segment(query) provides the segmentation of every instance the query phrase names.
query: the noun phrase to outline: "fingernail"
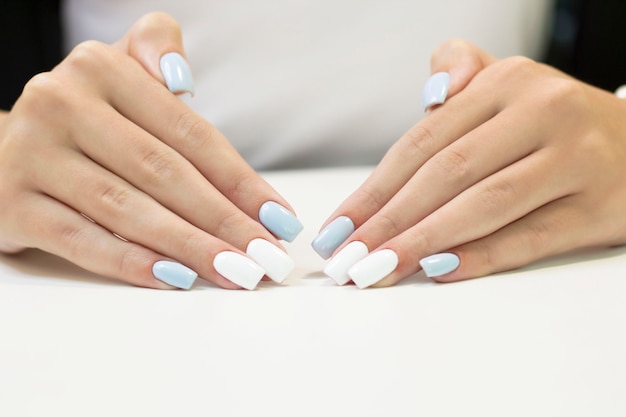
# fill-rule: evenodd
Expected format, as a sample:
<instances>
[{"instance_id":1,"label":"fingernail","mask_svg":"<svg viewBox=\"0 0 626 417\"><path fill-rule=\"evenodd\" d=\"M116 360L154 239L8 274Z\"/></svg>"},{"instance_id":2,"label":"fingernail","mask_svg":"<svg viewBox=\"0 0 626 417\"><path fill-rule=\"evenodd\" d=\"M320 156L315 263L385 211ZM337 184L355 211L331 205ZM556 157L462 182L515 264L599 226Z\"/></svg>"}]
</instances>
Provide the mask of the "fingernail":
<instances>
[{"instance_id":1,"label":"fingernail","mask_svg":"<svg viewBox=\"0 0 626 417\"><path fill-rule=\"evenodd\" d=\"M350 277L348 274L348 270L354 265L368 255L368 248L363 242L357 241L353 241L347 245L331 259L324 269L324 273L330 277L339 285L343 285L350 281Z\"/></svg>"},{"instance_id":2,"label":"fingernail","mask_svg":"<svg viewBox=\"0 0 626 417\"><path fill-rule=\"evenodd\" d=\"M458 256L452 253L440 253L423 258L419 262L426 275L429 277L436 277L447 274L457 269L460 264L460 260Z\"/></svg>"},{"instance_id":3,"label":"fingernail","mask_svg":"<svg viewBox=\"0 0 626 417\"><path fill-rule=\"evenodd\" d=\"M615 93L616 96L621 99L626 99L626 85L623 85L617 89Z\"/></svg>"},{"instance_id":4,"label":"fingernail","mask_svg":"<svg viewBox=\"0 0 626 417\"><path fill-rule=\"evenodd\" d=\"M169 285L183 289L189 289L195 281L198 275L196 272L181 264L176 262L161 260L163 261L158 261L153 265L152 270L153 276L157 279Z\"/></svg>"},{"instance_id":5,"label":"fingernail","mask_svg":"<svg viewBox=\"0 0 626 417\"><path fill-rule=\"evenodd\" d=\"M278 237L288 242L292 242L303 229L301 222L295 217L296 216L284 207L273 201L268 201L262 205L259 211L259 218L261 223L271 232Z\"/></svg>"},{"instance_id":6,"label":"fingernail","mask_svg":"<svg viewBox=\"0 0 626 417\"><path fill-rule=\"evenodd\" d=\"M253 290L265 274L265 270L251 259L241 254L229 251L225 251L217 254L213 261L213 265L216 271L225 278L238 285L249 290Z\"/></svg>"},{"instance_id":7,"label":"fingernail","mask_svg":"<svg viewBox=\"0 0 626 417\"><path fill-rule=\"evenodd\" d=\"M398 264L398 256L392 249L385 249L372 253L351 267L348 271L348 275L359 288L366 288L378 282L394 271Z\"/></svg>"},{"instance_id":8,"label":"fingernail","mask_svg":"<svg viewBox=\"0 0 626 417\"><path fill-rule=\"evenodd\" d=\"M250 257L264 269L267 276L277 283L282 283L295 266L295 262L283 251L268 241L260 238L256 238L249 242L246 252Z\"/></svg>"},{"instance_id":9,"label":"fingernail","mask_svg":"<svg viewBox=\"0 0 626 417\"><path fill-rule=\"evenodd\" d=\"M311 244L314 250L324 259L328 259L332 254L355 230L354 224L350 218L346 216L341 216L334 220L324 228L312 242Z\"/></svg>"},{"instance_id":10,"label":"fingernail","mask_svg":"<svg viewBox=\"0 0 626 417\"><path fill-rule=\"evenodd\" d=\"M171 52L163 55L160 60L160 68L168 89L173 93L189 93L193 96L195 91L194 87L194 83L190 68L186 60L179 53Z\"/></svg>"},{"instance_id":11,"label":"fingernail","mask_svg":"<svg viewBox=\"0 0 626 417\"><path fill-rule=\"evenodd\" d=\"M450 75L446 72L440 72L432 75L425 83L422 96L422 102L423 110L426 111L431 107L438 104L443 104L447 97L450 81Z\"/></svg>"}]
</instances>

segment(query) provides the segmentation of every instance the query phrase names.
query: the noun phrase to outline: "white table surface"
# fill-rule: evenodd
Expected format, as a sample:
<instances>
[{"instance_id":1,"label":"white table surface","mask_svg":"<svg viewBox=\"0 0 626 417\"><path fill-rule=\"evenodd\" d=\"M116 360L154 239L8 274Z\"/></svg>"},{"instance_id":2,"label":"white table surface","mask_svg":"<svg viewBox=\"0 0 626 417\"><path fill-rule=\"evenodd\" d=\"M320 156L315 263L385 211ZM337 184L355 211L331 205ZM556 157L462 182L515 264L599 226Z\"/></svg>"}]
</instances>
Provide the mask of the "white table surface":
<instances>
[{"instance_id":1,"label":"white table surface","mask_svg":"<svg viewBox=\"0 0 626 417\"><path fill-rule=\"evenodd\" d=\"M298 239L287 248L299 265L283 286L265 282L255 291L226 291L201 282L190 291L160 291L135 288L99 278L45 253L31 251L15 256L0 256L0 417L43 416L489 416L626 416L626 249L620 248L553 259L513 272L455 284L434 284L420 273L393 288L360 290L353 286L338 287L320 272L324 264L308 246L325 217L367 176L368 168L270 173L264 175L293 205L306 227Z\"/></svg>"}]
</instances>

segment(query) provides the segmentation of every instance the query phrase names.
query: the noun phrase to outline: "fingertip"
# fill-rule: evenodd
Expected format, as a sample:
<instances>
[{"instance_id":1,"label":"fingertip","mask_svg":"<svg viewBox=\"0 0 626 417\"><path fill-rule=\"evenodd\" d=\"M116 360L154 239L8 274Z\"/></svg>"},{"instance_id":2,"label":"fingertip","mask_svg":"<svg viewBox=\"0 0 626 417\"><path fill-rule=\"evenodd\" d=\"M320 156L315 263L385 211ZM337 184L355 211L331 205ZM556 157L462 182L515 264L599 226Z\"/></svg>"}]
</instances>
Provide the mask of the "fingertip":
<instances>
[{"instance_id":1,"label":"fingertip","mask_svg":"<svg viewBox=\"0 0 626 417\"><path fill-rule=\"evenodd\" d=\"M430 278L436 279L449 274L459 268L460 264L460 257L454 253L439 253L437 254L431 255L424 258L420 259L419 263L426 275Z\"/></svg>"}]
</instances>

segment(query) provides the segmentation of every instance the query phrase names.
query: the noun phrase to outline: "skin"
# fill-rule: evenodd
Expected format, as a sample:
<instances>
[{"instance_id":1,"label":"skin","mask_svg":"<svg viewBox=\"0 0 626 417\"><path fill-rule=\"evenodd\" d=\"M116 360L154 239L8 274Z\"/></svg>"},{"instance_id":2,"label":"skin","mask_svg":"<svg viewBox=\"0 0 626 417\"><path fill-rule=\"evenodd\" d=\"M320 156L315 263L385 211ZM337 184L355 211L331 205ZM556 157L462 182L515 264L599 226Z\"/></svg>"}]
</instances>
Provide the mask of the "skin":
<instances>
[{"instance_id":1,"label":"skin","mask_svg":"<svg viewBox=\"0 0 626 417\"><path fill-rule=\"evenodd\" d=\"M90 271L139 286L164 289L172 288L153 277L151 269L155 262L165 259L175 260L197 271L199 276L225 288L240 288L214 271L213 258L220 252L226 250L242 253L250 240L260 237L280 246L276 239L258 222L258 209L269 199L289 208L289 204L249 167L221 133L166 89L159 67L159 57L168 52L177 52L184 56L180 27L172 18L162 13L153 13L139 20L114 46L91 41L78 45L64 61L48 73L39 74L29 81L11 111L0 115L0 201L11 203L0 205L0 252L15 253L28 248L38 248L62 257Z\"/></svg>"},{"instance_id":2,"label":"skin","mask_svg":"<svg viewBox=\"0 0 626 417\"><path fill-rule=\"evenodd\" d=\"M10 113L0 112L0 200L11 204L0 204L0 251L12 254L31 247L51 252L91 271L139 286L170 289L152 276L151 267L157 260L174 259L197 271L200 276L226 288L239 288L216 273L211 264L216 254L224 250L240 252L257 236L280 245L258 222L258 207L269 200L290 206L245 163L220 132L165 89L158 60L166 52L184 53L179 25L167 15L156 12L139 20L122 39L111 46L95 42L82 43L53 71L33 77ZM435 279L442 282L458 281L522 266L544 257L583 247L626 244L626 164L626 101L575 80L551 68L521 57L497 60L468 42L453 40L445 43L432 55L432 72L447 71L451 74L449 98L395 143L369 178L330 216L348 215L359 227L346 243L360 239L372 250L393 249L401 259L396 270L376 285L388 287L419 270L418 259L447 250L461 257L458 270Z\"/></svg>"},{"instance_id":3,"label":"skin","mask_svg":"<svg viewBox=\"0 0 626 417\"><path fill-rule=\"evenodd\" d=\"M431 72L448 71L452 75L449 99L408 131L389 151L367 180L334 212L329 221L340 215L350 216L358 228L343 246L352 241L362 240L370 250L393 249L399 256L399 265L375 286L389 286L420 270L419 259L441 252L451 252L460 257L460 267L451 273L435 278L438 282L454 282L520 267L542 258L586 247L605 247L626 244L626 102L609 93L578 81L552 68L522 57L498 60L471 44L461 40L452 40L443 44L432 56Z\"/></svg>"}]
</instances>

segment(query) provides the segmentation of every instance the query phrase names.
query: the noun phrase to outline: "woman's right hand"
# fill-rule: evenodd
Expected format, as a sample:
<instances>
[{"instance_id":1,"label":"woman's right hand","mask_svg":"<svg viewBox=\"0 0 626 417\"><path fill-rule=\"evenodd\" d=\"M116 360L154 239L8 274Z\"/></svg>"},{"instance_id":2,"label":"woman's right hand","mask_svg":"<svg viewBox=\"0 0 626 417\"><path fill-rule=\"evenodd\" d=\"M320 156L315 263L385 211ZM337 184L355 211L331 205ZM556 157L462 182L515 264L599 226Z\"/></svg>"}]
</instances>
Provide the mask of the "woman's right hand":
<instances>
[{"instance_id":1,"label":"woman's right hand","mask_svg":"<svg viewBox=\"0 0 626 417\"><path fill-rule=\"evenodd\" d=\"M197 275L225 288L253 288L264 273L280 282L294 265L275 238L293 240L302 227L285 200L249 167L222 134L175 96L166 86L176 92L189 91L193 81L184 72L186 66L179 27L173 19L161 13L154 13L141 18L114 46L91 41L80 44L53 71L35 76L27 85L11 111L0 122L0 252L17 252L25 248L38 248L60 256L90 271L140 286L155 288L190 287ZM161 67L166 72L168 62L175 78L165 81ZM177 74L182 84L174 86ZM251 257L264 265L262 269Z\"/></svg>"}]
</instances>

